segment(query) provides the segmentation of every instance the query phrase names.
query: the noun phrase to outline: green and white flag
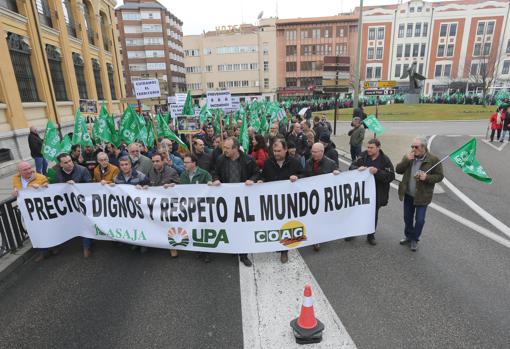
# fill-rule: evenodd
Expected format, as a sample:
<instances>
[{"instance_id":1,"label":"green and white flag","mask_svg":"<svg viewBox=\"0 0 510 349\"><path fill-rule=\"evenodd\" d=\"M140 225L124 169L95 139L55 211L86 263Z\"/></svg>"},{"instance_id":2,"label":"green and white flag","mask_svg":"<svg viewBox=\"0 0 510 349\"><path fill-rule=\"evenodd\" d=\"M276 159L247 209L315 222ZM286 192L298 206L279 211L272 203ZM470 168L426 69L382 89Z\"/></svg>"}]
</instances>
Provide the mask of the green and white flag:
<instances>
[{"instance_id":1,"label":"green and white flag","mask_svg":"<svg viewBox=\"0 0 510 349\"><path fill-rule=\"evenodd\" d=\"M93 145L92 140L88 132L87 126L85 120L81 116L80 110L78 108L76 115L72 140L72 144L76 144L84 146L88 146L92 147Z\"/></svg>"},{"instance_id":2,"label":"green and white flag","mask_svg":"<svg viewBox=\"0 0 510 349\"><path fill-rule=\"evenodd\" d=\"M60 154L60 138L57 131L52 122L48 120L45 133L42 150L42 154L45 159L49 161L56 161L56 157Z\"/></svg>"},{"instance_id":3,"label":"green and white flag","mask_svg":"<svg viewBox=\"0 0 510 349\"><path fill-rule=\"evenodd\" d=\"M63 139L60 143L60 149L58 153L58 154L63 153L67 153L68 155L71 151L72 143L70 138L69 135L65 135Z\"/></svg>"},{"instance_id":4,"label":"green and white flag","mask_svg":"<svg viewBox=\"0 0 510 349\"><path fill-rule=\"evenodd\" d=\"M384 128L379 121L375 116L376 115L370 115L362 122L371 130L376 134L378 135L382 134L385 130Z\"/></svg>"},{"instance_id":5,"label":"green and white flag","mask_svg":"<svg viewBox=\"0 0 510 349\"><path fill-rule=\"evenodd\" d=\"M99 116L94 122L93 129L93 138L99 143L103 142L107 142L112 143L112 135L108 119L110 118L106 109L105 105L103 104L100 111Z\"/></svg>"},{"instance_id":6,"label":"green and white flag","mask_svg":"<svg viewBox=\"0 0 510 349\"><path fill-rule=\"evenodd\" d=\"M489 177L484 169L476 159L476 139L472 138L471 140L449 155L451 161L452 161L463 170L463 172L481 182L488 184L492 184L492 178Z\"/></svg>"},{"instance_id":7,"label":"green and white flag","mask_svg":"<svg viewBox=\"0 0 510 349\"><path fill-rule=\"evenodd\" d=\"M195 114L190 91L189 92L188 90L186 99L185 101L182 112L182 116L194 116Z\"/></svg>"},{"instance_id":8,"label":"green and white flag","mask_svg":"<svg viewBox=\"0 0 510 349\"><path fill-rule=\"evenodd\" d=\"M128 108L124 110L120 125L120 139L126 142L128 145L135 142L139 135L142 125L140 125L140 121L138 116L132 108L129 105Z\"/></svg>"},{"instance_id":9,"label":"green and white flag","mask_svg":"<svg viewBox=\"0 0 510 349\"><path fill-rule=\"evenodd\" d=\"M247 117L243 115L242 125L240 130L240 134L239 141L242 147L243 147L243 151L247 154L248 154L250 141L249 139L248 132L248 126Z\"/></svg>"}]
</instances>

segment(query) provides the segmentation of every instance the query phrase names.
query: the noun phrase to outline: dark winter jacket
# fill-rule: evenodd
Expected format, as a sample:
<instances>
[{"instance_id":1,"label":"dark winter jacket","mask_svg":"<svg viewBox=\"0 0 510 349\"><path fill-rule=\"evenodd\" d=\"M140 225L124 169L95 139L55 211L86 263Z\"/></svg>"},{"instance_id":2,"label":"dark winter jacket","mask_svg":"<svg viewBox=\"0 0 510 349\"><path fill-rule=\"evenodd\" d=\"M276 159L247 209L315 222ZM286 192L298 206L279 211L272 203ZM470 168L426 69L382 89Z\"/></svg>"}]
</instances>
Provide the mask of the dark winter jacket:
<instances>
[{"instance_id":1,"label":"dark winter jacket","mask_svg":"<svg viewBox=\"0 0 510 349\"><path fill-rule=\"evenodd\" d=\"M194 153L197 159L197 166L207 171L210 171L211 167L212 154L203 152L201 153Z\"/></svg>"},{"instance_id":2,"label":"dark winter jacket","mask_svg":"<svg viewBox=\"0 0 510 349\"><path fill-rule=\"evenodd\" d=\"M119 184L140 185L146 185L150 184L148 179L142 172L132 169L131 176L128 180L126 178L122 172L117 175L114 180L115 184Z\"/></svg>"},{"instance_id":3,"label":"dark winter jacket","mask_svg":"<svg viewBox=\"0 0 510 349\"><path fill-rule=\"evenodd\" d=\"M378 170L376 174L374 175L376 187L376 205L380 207L381 206L386 206L388 202L390 184L395 178L395 174L393 165L389 157L384 154L381 149L378 161L379 159L379 166L375 166ZM350 168L352 170L356 169L360 167L368 167L373 166L372 161L366 150L360 154L360 156L352 164Z\"/></svg>"},{"instance_id":4,"label":"dark winter jacket","mask_svg":"<svg viewBox=\"0 0 510 349\"><path fill-rule=\"evenodd\" d=\"M265 160L263 168L261 175L261 179L265 182L269 182L281 180L288 180L293 174L299 178L303 177L303 169L301 165L297 159L292 157L287 156L284 161L282 167L279 166L273 156L271 156Z\"/></svg>"},{"instance_id":5,"label":"dark winter jacket","mask_svg":"<svg viewBox=\"0 0 510 349\"><path fill-rule=\"evenodd\" d=\"M431 203L435 184L440 182L444 179L442 164L439 164L429 172L425 181L416 180L416 192L414 198L414 205L421 206L427 205ZM411 177L415 175L413 172L411 175L411 170L413 161L404 156L400 163L396 167L396 173L403 174L403 177L398 190L400 200L403 200L408 188ZM429 153L427 153L421 165L420 170L425 172L434 166L439 160L437 157Z\"/></svg>"},{"instance_id":6,"label":"dark winter jacket","mask_svg":"<svg viewBox=\"0 0 510 349\"><path fill-rule=\"evenodd\" d=\"M240 151L240 155L237 161L240 161L241 169L241 174L240 178L241 182L245 182L247 180L257 181L259 178L259 169L256 164L253 158ZM214 180L218 180L223 183L234 183L229 180L228 161L233 161L222 155L217 162L215 171L213 177Z\"/></svg>"},{"instance_id":7,"label":"dark winter jacket","mask_svg":"<svg viewBox=\"0 0 510 349\"><path fill-rule=\"evenodd\" d=\"M311 157L310 159L306 161L304 173L305 177L310 177L315 175L319 175L331 173L335 170L338 170L338 165L332 160L325 156L324 156L322 160L319 161L319 169L317 174L314 174L313 169L313 160Z\"/></svg>"},{"instance_id":8,"label":"dark winter jacket","mask_svg":"<svg viewBox=\"0 0 510 349\"><path fill-rule=\"evenodd\" d=\"M90 183L92 180L90 173L86 168L78 164L74 164L74 167L71 173L68 175L63 171L61 167L57 164L54 168L55 172L55 179L56 177L55 183L64 183L70 180L74 181L76 183Z\"/></svg>"},{"instance_id":9,"label":"dark winter jacket","mask_svg":"<svg viewBox=\"0 0 510 349\"><path fill-rule=\"evenodd\" d=\"M28 138L28 140L30 151L32 158L41 157L42 157L42 151L43 141L37 133L30 132Z\"/></svg>"},{"instance_id":10,"label":"dark winter jacket","mask_svg":"<svg viewBox=\"0 0 510 349\"><path fill-rule=\"evenodd\" d=\"M332 142L325 146L324 155L331 159L332 160L339 166L339 157L338 153L336 149L336 145Z\"/></svg>"},{"instance_id":11,"label":"dark winter jacket","mask_svg":"<svg viewBox=\"0 0 510 349\"><path fill-rule=\"evenodd\" d=\"M156 171L153 166L150 170L148 175L149 185L152 186L161 186L165 184L179 183L180 179L179 175L175 169L165 164L161 172Z\"/></svg>"},{"instance_id":12,"label":"dark winter jacket","mask_svg":"<svg viewBox=\"0 0 510 349\"><path fill-rule=\"evenodd\" d=\"M302 132L297 135L296 135L292 132L290 132L287 136L286 140L288 141L286 142L292 142L295 144L296 148L296 153L300 155L304 155L305 154L308 147L308 142L305 134Z\"/></svg>"}]
</instances>

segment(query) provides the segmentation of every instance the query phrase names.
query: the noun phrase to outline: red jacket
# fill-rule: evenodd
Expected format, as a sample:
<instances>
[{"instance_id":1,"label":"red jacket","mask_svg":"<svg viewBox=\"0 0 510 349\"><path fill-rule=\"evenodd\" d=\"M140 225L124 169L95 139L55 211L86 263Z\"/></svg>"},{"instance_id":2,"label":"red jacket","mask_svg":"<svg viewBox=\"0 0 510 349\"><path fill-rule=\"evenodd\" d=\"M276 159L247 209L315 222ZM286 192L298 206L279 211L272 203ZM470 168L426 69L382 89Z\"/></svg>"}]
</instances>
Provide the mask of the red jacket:
<instances>
[{"instance_id":1,"label":"red jacket","mask_svg":"<svg viewBox=\"0 0 510 349\"><path fill-rule=\"evenodd\" d=\"M257 166L261 169L264 167L264 163L265 161L268 157L268 153L262 148L260 148L260 149L256 151L252 151L251 155L256 162Z\"/></svg>"},{"instance_id":2,"label":"red jacket","mask_svg":"<svg viewBox=\"0 0 510 349\"><path fill-rule=\"evenodd\" d=\"M501 119L500 124L497 124L497 112L496 112L492 114L490 119L491 127L492 130L497 130L502 129L503 125L503 121L505 120L505 113L501 113Z\"/></svg>"}]
</instances>

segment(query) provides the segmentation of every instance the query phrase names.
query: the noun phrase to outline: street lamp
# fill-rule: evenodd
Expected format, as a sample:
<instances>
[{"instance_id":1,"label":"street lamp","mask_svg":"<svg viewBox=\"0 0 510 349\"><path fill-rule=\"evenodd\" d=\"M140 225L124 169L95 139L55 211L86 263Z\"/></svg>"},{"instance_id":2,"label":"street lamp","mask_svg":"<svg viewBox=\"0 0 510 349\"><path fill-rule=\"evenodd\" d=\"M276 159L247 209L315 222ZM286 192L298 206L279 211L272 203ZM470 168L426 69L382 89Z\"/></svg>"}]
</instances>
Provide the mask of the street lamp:
<instances>
[{"instance_id":1,"label":"street lamp","mask_svg":"<svg viewBox=\"0 0 510 349\"><path fill-rule=\"evenodd\" d=\"M357 41L358 45L356 54L355 77L355 86L353 102L353 108L357 108L359 103L360 83L360 75L361 55L362 41L361 43L362 37L362 24L363 4L363 0L360 0L359 16L358 21L358 26Z\"/></svg>"}]
</instances>

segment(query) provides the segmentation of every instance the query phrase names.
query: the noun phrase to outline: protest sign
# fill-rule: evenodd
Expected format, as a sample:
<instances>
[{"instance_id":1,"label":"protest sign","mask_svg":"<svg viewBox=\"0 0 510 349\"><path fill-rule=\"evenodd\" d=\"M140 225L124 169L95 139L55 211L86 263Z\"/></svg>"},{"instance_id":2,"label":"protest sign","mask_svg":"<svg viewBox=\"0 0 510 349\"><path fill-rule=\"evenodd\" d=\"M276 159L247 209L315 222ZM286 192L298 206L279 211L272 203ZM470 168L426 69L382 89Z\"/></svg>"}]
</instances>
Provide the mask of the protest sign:
<instances>
[{"instance_id":1,"label":"protest sign","mask_svg":"<svg viewBox=\"0 0 510 349\"><path fill-rule=\"evenodd\" d=\"M222 110L228 109L232 107L231 95L230 91L207 91L207 101L209 108L215 109L213 108L224 109Z\"/></svg>"},{"instance_id":2,"label":"protest sign","mask_svg":"<svg viewBox=\"0 0 510 349\"><path fill-rule=\"evenodd\" d=\"M97 184L54 184L46 188L21 190L18 197L18 204L33 246L37 248L52 247L78 236L159 248L228 253L249 253L287 250L351 236L366 235L375 231L375 178L367 171L351 171L337 175L329 174L302 179L294 183L287 180L248 186L244 184L222 184L217 187L198 184L178 185L172 188L152 187L147 190L139 189L129 185L105 186Z\"/></svg>"},{"instance_id":3,"label":"protest sign","mask_svg":"<svg viewBox=\"0 0 510 349\"><path fill-rule=\"evenodd\" d=\"M161 96L160 89L160 85L158 79L148 79L144 80L137 80L133 81L133 86L136 98L137 99L146 99L159 97Z\"/></svg>"}]
</instances>

